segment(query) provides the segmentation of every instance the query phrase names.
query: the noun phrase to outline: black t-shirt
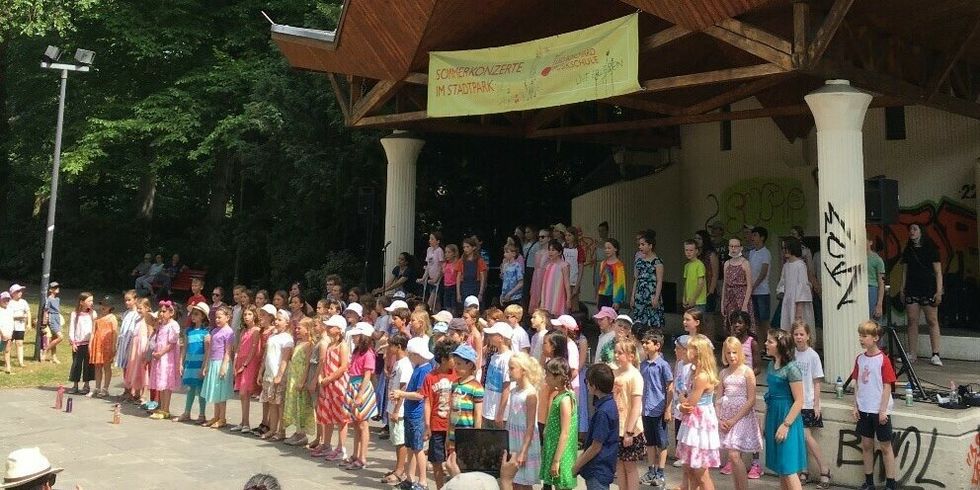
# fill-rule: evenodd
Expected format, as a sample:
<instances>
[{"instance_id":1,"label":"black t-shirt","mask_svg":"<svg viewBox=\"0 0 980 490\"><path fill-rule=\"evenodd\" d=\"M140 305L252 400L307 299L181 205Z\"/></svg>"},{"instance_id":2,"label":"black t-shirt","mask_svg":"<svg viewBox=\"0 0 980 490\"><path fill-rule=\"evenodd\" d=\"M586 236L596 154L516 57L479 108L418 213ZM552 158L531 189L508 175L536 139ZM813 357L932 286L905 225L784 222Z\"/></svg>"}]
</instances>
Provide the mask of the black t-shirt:
<instances>
[{"instance_id":1,"label":"black t-shirt","mask_svg":"<svg viewBox=\"0 0 980 490\"><path fill-rule=\"evenodd\" d=\"M397 266L392 269L392 275L397 278L405 277L405 281L400 288L407 295L420 295L418 282L417 284L418 275L414 268L410 266L406 267L403 272L399 269L401 268Z\"/></svg>"},{"instance_id":2,"label":"black t-shirt","mask_svg":"<svg viewBox=\"0 0 980 490\"><path fill-rule=\"evenodd\" d=\"M933 296L936 292L936 281L933 263L939 262L939 254L935 246L924 242L919 248L908 244L903 253L902 261L906 266L906 272L905 291L907 295L916 296Z\"/></svg>"}]
</instances>

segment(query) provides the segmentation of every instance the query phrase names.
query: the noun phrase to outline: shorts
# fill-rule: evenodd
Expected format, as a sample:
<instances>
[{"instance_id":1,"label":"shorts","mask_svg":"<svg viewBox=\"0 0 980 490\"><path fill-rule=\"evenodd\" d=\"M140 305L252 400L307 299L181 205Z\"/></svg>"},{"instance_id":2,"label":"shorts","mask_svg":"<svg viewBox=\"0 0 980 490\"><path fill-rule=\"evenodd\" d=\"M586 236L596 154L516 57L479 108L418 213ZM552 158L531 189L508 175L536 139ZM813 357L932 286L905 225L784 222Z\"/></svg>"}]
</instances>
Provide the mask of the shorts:
<instances>
[{"instance_id":1,"label":"shorts","mask_svg":"<svg viewBox=\"0 0 980 490\"><path fill-rule=\"evenodd\" d=\"M921 306L928 307L935 307L935 298L933 294L928 296L924 295L914 296L906 294L905 297L905 304L909 305L913 304L917 304Z\"/></svg>"},{"instance_id":2,"label":"shorts","mask_svg":"<svg viewBox=\"0 0 980 490\"><path fill-rule=\"evenodd\" d=\"M405 444L405 421L403 417L398 419L397 421L391 419L391 415L389 413L389 428L390 440L393 445L400 446Z\"/></svg>"},{"instance_id":3,"label":"shorts","mask_svg":"<svg viewBox=\"0 0 980 490\"><path fill-rule=\"evenodd\" d=\"M61 335L61 328L60 324L49 324L48 327L52 336L60 337Z\"/></svg>"},{"instance_id":4,"label":"shorts","mask_svg":"<svg viewBox=\"0 0 980 490\"><path fill-rule=\"evenodd\" d=\"M893 437L893 433L891 421L891 416L889 416L887 421L883 424L879 423L879 417L877 413L873 413L859 412L859 419L856 425L856 432L864 438L875 438L880 442L887 442L891 441Z\"/></svg>"},{"instance_id":5,"label":"shorts","mask_svg":"<svg viewBox=\"0 0 980 490\"><path fill-rule=\"evenodd\" d=\"M757 295L753 294L751 297L751 302L757 321L768 321L771 316L771 298L769 294L761 294Z\"/></svg>"},{"instance_id":6,"label":"shorts","mask_svg":"<svg viewBox=\"0 0 980 490\"><path fill-rule=\"evenodd\" d=\"M707 295L706 300L705 309L706 307L705 313L714 313L718 311L718 293L712 293Z\"/></svg>"},{"instance_id":7,"label":"shorts","mask_svg":"<svg viewBox=\"0 0 980 490\"><path fill-rule=\"evenodd\" d=\"M281 405L283 402L286 384L285 380L277 385L270 381L263 380L262 385L262 390L259 399L261 403L270 403L274 405Z\"/></svg>"},{"instance_id":8,"label":"shorts","mask_svg":"<svg viewBox=\"0 0 980 490\"><path fill-rule=\"evenodd\" d=\"M667 423L662 416L642 416L643 431L646 445L648 447L656 447L663 449L669 447L669 439L667 431Z\"/></svg>"},{"instance_id":9,"label":"shorts","mask_svg":"<svg viewBox=\"0 0 980 490\"><path fill-rule=\"evenodd\" d=\"M636 462L645 460L646 457L645 440L643 433L640 433L633 437L633 443L629 447L623 445L624 438L621 437L619 444L618 460L626 462Z\"/></svg>"},{"instance_id":10,"label":"shorts","mask_svg":"<svg viewBox=\"0 0 980 490\"><path fill-rule=\"evenodd\" d=\"M23 341L25 338L25 331L21 330L20 332L16 330L12 332L12 336L11 339L14 340L18 340Z\"/></svg>"},{"instance_id":11,"label":"shorts","mask_svg":"<svg viewBox=\"0 0 980 490\"><path fill-rule=\"evenodd\" d=\"M413 419L406 419L404 422L404 445L412 451L419 451L425 448L423 439L424 433L424 423L421 417Z\"/></svg>"},{"instance_id":12,"label":"shorts","mask_svg":"<svg viewBox=\"0 0 980 490\"><path fill-rule=\"evenodd\" d=\"M602 482L596 477L583 477L584 479L586 490L610 490L610 485Z\"/></svg>"},{"instance_id":13,"label":"shorts","mask_svg":"<svg viewBox=\"0 0 980 490\"><path fill-rule=\"evenodd\" d=\"M824 426L822 419L822 415L818 417L813 409L801 409L801 415L803 422L804 428L823 428Z\"/></svg>"},{"instance_id":14,"label":"shorts","mask_svg":"<svg viewBox=\"0 0 980 490\"><path fill-rule=\"evenodd\" d=\"M446 442L447 442L447 431L433 431L430 436L428 449L427 453L429 461L433 463L444 463L447 458Z\"/></svg>"}]
</instances>

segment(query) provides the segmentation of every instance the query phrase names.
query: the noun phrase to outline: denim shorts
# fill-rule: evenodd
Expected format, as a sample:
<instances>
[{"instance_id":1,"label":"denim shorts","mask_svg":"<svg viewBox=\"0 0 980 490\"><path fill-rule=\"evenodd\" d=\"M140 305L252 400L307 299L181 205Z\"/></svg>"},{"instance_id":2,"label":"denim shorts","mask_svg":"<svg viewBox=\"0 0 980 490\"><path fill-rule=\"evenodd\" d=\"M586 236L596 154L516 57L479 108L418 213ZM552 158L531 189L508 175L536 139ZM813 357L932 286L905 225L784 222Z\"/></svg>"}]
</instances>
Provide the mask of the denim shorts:
<instances>
[{"instance_id":1,"label":"denim shorts","mask_svg":"<svg viewBox=\"0 0 980 490\"><path fill-rule=\"evenodd\" d=\"M416 419L410 418L406 418L404 424L405 437L404 438L404 445L412 451L419 451L425 448L423 439L424 433L424 424L421 417Z\"/></svg>"},{"instance_id":2,"label":"denim shorts","mask_svg":"<svg viewBox=\"0 0 980 490\"><path fill-rule=\"evenodd\" d=\"M428 456L429 461L433 463L444 463L447 458L447 432L443 431L433 431L429 439Z\"/></svg>"},{"instance_id":3,"label":"denim shorts","mask_svg":"<svg viewBox=\"0 0 980 490\"><path fill-rule=\"evenodd\" d=\"M594 477L589 477L584 479L586 488L586 490L609 490L610 486L609 484L605 484L600 482L598 478Z\"/></svg>"}]
</instances>

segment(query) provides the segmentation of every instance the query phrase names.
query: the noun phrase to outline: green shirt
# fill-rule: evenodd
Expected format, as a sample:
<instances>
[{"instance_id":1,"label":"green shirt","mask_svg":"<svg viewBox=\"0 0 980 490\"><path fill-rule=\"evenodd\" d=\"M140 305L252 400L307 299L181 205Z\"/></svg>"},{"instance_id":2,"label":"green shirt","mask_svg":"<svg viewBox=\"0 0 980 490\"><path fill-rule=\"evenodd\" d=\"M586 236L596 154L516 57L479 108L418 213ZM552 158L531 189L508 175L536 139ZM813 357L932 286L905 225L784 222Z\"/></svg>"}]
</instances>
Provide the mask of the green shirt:
<instances>
[{"instance_id":1,"label":"green shirt","mask_svg":"<svg viewBox=\"0 0 980 490\"><path fill-rule=\"evenodd\" d=\"M878 287L879 283L879 277L884 275L886 273L884 261L878 254L872 251L868 251L868 287Z\"/></svg>"},{"instance_id":2,"label":"green shirt","mask_svg":"<svg viewBox=\"0 0 980 490\"><path fill-rule=\"evenodd\" d=\"M698 279L704 279L706 275L706 271L704 263L700 259L695 259L685 263L683 275L685 280L684 291L684 299L686 303L697 305L702 305L706 304L707 288L706 284L702 287L699 295L695 299L694 294L698 286Z\"/></svg>"}]
</instances>

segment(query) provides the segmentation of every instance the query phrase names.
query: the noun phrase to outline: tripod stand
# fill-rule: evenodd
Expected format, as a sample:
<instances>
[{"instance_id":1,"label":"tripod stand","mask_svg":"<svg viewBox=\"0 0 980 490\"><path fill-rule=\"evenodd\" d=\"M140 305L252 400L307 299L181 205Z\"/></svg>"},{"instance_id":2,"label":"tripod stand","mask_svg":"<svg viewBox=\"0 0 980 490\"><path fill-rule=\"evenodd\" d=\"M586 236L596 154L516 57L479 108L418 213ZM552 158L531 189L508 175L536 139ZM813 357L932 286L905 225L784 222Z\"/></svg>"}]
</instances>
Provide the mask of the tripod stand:
<instances>
[{"instance_id":1,"label":"tripod stand","mask_svg":"<svg viewBox=\"0 0 980 490\"><path fill-rule=\"evenodd\" d=\"M928 399L926 394L913 367L912 363L892 321L891 307L886 304L886 319L885 324L882 328L887 339L887 353L891 361L893 366L899 366L896 371L896 379L903 374L907 375L908 383L911 384L914 395L922 401L926 401ZM845 392L853 379L853 374L847 380L844 386ZM887 299L890 285L885 284L885 296Z\"/></svg>"}]
</instances>

